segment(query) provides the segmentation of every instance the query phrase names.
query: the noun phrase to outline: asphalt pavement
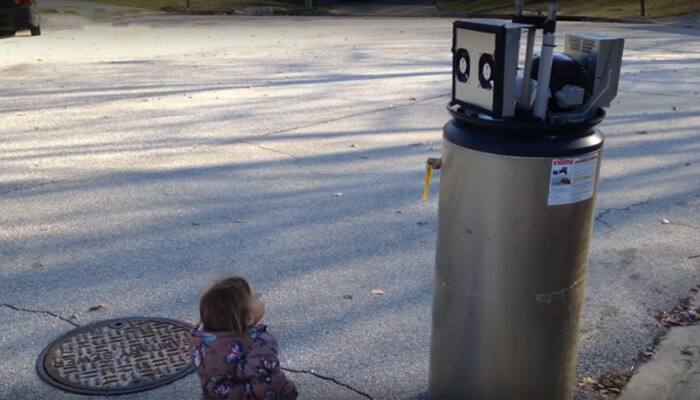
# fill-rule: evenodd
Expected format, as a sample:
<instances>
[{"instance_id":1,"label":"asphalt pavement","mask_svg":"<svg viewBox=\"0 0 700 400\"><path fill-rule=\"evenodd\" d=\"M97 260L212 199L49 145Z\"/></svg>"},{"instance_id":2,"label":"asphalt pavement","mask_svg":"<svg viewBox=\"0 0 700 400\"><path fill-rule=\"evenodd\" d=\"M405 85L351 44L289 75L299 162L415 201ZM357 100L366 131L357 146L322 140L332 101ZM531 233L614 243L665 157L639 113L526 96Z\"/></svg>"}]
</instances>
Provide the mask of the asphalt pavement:
<instances>
[{"instance_id":1,"label":"asphalt pavement","mask_svg":"<svg viewBox=\"0 0 700 400\"><path fill-rule=\"evenodd\" d=\"M267 324L280 341L283 365L336 379L376 399L410 399L425 393L427 378L439 173L429 203L420 202L425 159L440 155L442 126L449 118L451 19L193 17L150 14L93 22L74 15L47 15L41 38L22 34L0 41L0 300L3 329L0 338L0 399L86 399L58 391L41 382L34 371L34 360L46 344L75 325L124 316L160 316L195 322L198 297L213 280L228 274L242 274L263 291L268 303ZM607 137L579 351L579 378L628 368L664 329L655 318L658 311L671 309L700 279L700 29L695 26L561 23L561 31L609 32L627 37L620 92L601 127ZM344 386L304 373L292 374L304 399L366 399ZM164 388L127 397L132 399L195 398L200 387L192 376ZM370 294L373 288L382 288L384 296ZM105 308L91 313L88 308L100 304ZM580 399L593 396L579 390Z\"/></svg>"}]
</instances>

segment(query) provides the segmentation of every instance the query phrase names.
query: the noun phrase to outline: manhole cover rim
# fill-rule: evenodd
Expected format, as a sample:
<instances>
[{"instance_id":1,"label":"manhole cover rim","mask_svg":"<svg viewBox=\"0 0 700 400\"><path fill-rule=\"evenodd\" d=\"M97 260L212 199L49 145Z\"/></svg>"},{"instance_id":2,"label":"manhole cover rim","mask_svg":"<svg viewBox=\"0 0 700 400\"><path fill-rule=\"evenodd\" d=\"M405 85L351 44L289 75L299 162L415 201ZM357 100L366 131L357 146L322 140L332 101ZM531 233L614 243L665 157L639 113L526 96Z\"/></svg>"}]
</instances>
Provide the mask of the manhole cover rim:
<instances>
[{"instance_id":1,"label":"manhole cover rim","mask_svg":"<svg viewBox=\"0 0 700 400\"><path fill-rule=\"evenodd\" d=\"M137 316L133 317L125 317L107 320L97 321L71 330L61 335L52 341L42 350L37 359L35 365L36 371L43 381L52 386L71 393L86 395L94 395L109 396L131 394L150 390L167 385L183 378L193 372L195 368L194 363L189 363L187 367L178 372L163 379L147 384L115 389L92 389L81 387L68 385L57 380L46 371L45 366L46 357L55 346L67 338L99 326L107 326L124 321L139 321L162 322L170 323L187 329L188 331L194 329L193 325L183 321L160 317L146 317Z\"/></svg>"}]
</instances>

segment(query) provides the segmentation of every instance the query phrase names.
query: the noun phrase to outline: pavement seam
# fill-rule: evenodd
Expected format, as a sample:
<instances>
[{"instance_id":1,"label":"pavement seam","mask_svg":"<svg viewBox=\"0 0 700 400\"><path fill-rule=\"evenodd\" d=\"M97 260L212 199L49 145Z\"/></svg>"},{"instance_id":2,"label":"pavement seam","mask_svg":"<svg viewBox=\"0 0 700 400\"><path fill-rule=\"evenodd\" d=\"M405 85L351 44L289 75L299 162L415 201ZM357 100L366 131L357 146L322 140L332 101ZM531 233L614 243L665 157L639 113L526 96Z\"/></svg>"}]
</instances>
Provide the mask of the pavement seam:
<instances>
[{"instance_id":1,"label":"pavement seam","mask_svg":"<svg viewBox=\"0 0 700 400\"><path fill-rule=\"evenodd\" d=\"M41 182L39 183L29 184L14 188L0 191L0 194L5 194L27 190L30 190L35 188L53 184L62 182L58 180L52 180L50 181Z\"/></svg>"},{"instance_id":2,"label":"pavement seam","mask_svg":"<svg viewBox=\"0 0 700 400\"><path fill-rule=\"evenodd\" d=\"M250 141L243 141L243 143L253 146L261 150L271 152L285 156L286 156L294 160L295 164L298 168L301 168L300 164L299 166L300 161L297 157L290 153L288 153L269 147Z\"/></svg>"},{"instance_id":3,"label":"pavement seam","mask_svg":"<svg viewBox=\"0 0 700 400\"><path fill-rule=\"evenodd\" d=\"M700 230L700 227L690 224L683 223L679 222L671 222L672 225L675 225L693 229L698 230Z\"/></svg>"},{"instance_id":4,"label":"pavement seam","mask_svg":"<svg viewBox=\"0 0 700 400\"><path fill-rule=\"evenodd\" d=\"M451 93L446 93L398 105L392 105L380 108L342 116L338 117L296 126L268 132L262 134L258 137L266 137L277 134L284 133L289 133L300 129L312 127L355 117L392 110L399 108L409 107L413 105L431 101L448 95ZM300 164L301 160L293 154L278 150L271 147L265 146L254 141L245 141L242 142L255 147L263 151L267 151L286 156L294 160L298 168L302 168Z\"/></svg>"},{"instance_id":5,"label":"pavement seam","mask_svg":"<svg viewBox=\"0 0 700 400\"><path fill-rule=\"evenodd\" d=\"M426 98L396 105L390 105L378 108L360 112L343 115L338 117L330 118L323 120L281 129L267 132L260 135L260 137L265 137L281 133L289 133L300 129L307 128L339 121L356 117L383 112L400 108L410 107L410 106L423 103L450 95L452 92L448 92Z\"/></svg>"},{"instance_id":6,"label":"pavement seam","mask_svg":"<svg viewBox=\"0 0 700 400\"><path fill-rule=\"evenodd\" d=\"M353 387L348 384L341 382L336 379L332 377L322 375L317 373L312 370L301 370L284 367L282 367L283 370L292 373L308 374L320 379L331 382L337 385L345 388L354 392L359 395L364 397L370 400L374 400L372 396Z\"/></svg>"},{"instance_id":7,"label":"pavement seam","mask_svg":"<svg viewBox=\"0 0 700 400\"><path fill-rule=\"evenodd\" d=\"M2 303L1 306L11 309L15 311L49 315L67 323L79 329L80 325L56 313L46 310L38 310L28 309L16 306L6 303Z\"/></svg>"}]
</instances>

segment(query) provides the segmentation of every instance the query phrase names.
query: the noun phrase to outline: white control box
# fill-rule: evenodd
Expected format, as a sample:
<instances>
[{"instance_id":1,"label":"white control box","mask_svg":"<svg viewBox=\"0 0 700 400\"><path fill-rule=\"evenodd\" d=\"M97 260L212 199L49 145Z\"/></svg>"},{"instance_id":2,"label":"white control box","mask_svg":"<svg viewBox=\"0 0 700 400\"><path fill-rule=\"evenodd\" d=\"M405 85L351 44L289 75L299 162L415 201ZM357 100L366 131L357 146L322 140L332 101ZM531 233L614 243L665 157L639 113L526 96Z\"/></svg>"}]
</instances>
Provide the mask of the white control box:
<instances>
[{"instance_id":1,"label":"white control box","mask_svg":"<svg viewBox=\"0 0 700 400\"><path fill-rule=\"evenodd\" d=\"M523 29L531 28L531 25L494 20L467 20L454 22L453 39L453 83L452 98L453 102L473 111L484 113L496 118L512 117L515 113L517 97L516 82L520 45L521 33Z\"/></svg>"}]
</instances>

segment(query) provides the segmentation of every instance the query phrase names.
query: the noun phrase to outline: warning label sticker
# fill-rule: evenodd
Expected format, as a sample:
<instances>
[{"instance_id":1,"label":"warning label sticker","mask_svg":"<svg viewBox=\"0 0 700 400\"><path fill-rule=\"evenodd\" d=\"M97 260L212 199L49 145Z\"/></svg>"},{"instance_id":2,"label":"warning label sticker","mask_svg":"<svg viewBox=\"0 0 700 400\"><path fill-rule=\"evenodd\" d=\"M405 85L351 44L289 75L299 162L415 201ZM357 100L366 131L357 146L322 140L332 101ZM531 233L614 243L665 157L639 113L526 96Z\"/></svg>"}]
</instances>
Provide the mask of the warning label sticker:
<instances>
[{"instance_id":1,"label":"warning label sticker","mask_svg":"<svg viewBox=\"0 0 700 400\"><path fill-rule=\"evenodd\" d=\"M594 191L598 165L599 153L597 152L577 157L558 159L553 160L551 169L548 202L549 206L569 204L586 200L592 198Z\"/></svg>"}]
</instances>

